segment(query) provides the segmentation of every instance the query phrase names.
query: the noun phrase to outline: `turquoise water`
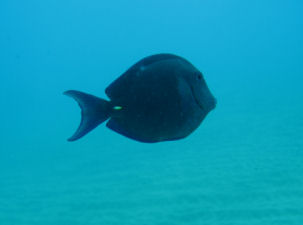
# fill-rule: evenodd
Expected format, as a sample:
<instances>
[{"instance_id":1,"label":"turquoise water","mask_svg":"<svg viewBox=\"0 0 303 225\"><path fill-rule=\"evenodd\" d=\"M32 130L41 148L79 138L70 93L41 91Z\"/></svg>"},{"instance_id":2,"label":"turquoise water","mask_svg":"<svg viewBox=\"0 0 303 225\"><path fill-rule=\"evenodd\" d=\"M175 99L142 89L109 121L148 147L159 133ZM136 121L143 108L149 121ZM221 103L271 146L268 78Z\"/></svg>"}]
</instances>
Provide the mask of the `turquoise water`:
<instances>
[{"instance_id":1,"label":"turquoise water","mask_svg":"<svg viewBox=\"0 0 303 225\"><path fill-rule=\"evenodd\" d=\"M280 1L243 1L237 0L179 1L124 1L120 0L107 2L92 0L76 1L1 0L0 5L0 123L0 225L70 225L231 225L303 225L303 77L303 31L303 4L298 0ZM118 135L102 125L81 140L71 143L66 141L78 126L80 111L76 103L61 94L66 90L75 88L105 98L104 90L111 82L138 60L145 56L162 52L175 53L186 58L202 71L208 84L218 101L217 108L210 113L198 130L184 140L154 144L139 143Z\"/></svg>"}]
</instances>

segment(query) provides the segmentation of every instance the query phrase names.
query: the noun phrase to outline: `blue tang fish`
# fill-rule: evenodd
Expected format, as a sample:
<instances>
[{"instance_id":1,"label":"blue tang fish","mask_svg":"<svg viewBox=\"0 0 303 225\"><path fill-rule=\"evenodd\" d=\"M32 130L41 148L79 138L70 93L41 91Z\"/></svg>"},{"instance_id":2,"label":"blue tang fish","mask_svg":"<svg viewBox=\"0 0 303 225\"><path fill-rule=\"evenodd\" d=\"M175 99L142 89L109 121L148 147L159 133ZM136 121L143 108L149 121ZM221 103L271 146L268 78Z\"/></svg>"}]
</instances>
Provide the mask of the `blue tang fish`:
<instances>
[{"instance_id":1,"label":"blue tang fish","mask_svg":"<svg viewBox=\"0 0 303 225\"><path fill-rule=\"evenodd\" d=\"M188 61L181 57L171 54L157 54L142 59L131 67L104 90L109 99L107 100L75 90L70 90L63 93L73 98L77 101L81 109L82 116L80 125L76 131L68 140L74 141L82 137L102 123L107 121L106 126L112 130L120 134L137 141L149 143L182 139L186 137L194 131L201 123L209 112L215 108L216 104L216 100L210 91L201 72Z\"/></svg>"}]
</instances>

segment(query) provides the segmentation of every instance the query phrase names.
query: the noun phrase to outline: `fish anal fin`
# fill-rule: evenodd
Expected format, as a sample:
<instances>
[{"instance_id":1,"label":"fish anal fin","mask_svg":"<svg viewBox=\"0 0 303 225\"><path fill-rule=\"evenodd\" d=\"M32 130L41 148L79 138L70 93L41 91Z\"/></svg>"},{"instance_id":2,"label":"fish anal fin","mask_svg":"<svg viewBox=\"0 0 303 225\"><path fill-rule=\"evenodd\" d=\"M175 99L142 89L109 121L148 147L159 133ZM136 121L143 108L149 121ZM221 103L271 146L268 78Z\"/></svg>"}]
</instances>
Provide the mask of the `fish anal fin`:
<instances>
[{"instance_id":1,"label":"fish anal fin","mask_svg":"<svg viewBox=\"0 0 303 225\"><path fill-rule=\"evenodd\" d=\"M141 136L136 135L138 134L133 134L129 129L125 129L123 128L123 124L119 124L121 123L115 118L111 118L106 124L107 127L112 130L124 136L140 142L149 143L159 142L156 140L151 139Z\"/></svg>"}]
</instances>

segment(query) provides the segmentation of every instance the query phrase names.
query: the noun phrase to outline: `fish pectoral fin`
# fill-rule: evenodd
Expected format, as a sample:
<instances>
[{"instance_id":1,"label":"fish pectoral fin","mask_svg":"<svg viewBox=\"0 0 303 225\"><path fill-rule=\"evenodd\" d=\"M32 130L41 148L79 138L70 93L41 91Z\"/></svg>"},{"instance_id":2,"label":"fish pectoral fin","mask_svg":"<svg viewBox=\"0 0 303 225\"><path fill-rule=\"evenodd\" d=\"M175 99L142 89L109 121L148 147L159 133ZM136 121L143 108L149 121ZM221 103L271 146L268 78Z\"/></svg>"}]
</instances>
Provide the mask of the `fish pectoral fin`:
<instances>
[{"instance_id":1,"label":"fish pectoral fin","mask_svg":"<svg viewBox=\"0 0 303 225\"><path fill-rule=\"evenodd\" d=\"M83 92L73 90L69 90L69 91L64 92L64 94L71 97L76 100L79 105L81 109L81 121L79 126L75 133L67 140L69 141L73 141L77 140L85 135L110 117L111 110L109 101L105 100Z\"/></svg>"}]
</instances>

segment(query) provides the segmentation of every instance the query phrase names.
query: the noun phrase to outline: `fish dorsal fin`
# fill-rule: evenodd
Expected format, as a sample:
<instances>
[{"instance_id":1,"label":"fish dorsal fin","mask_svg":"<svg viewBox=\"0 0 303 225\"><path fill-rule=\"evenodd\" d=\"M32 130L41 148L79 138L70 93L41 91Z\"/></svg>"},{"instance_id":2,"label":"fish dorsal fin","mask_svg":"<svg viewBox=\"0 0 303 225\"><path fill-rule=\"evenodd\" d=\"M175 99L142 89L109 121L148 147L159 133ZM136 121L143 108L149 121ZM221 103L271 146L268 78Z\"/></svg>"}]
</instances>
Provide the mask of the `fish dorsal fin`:
<instances>
[{"instance_id":1,"label":"fish dorsal fin","mask_svg":"<svg viewBox=\"0 0 303 225\"><path fill-rule=\"evenodd\" d=\"M107 87L105 91L107 95L110 99L114 99L119 96L121 92L122 93L129 90L129 86L136 80L138 72L139 72L143 69L153 64L164 60L177 59L184 59L179 56L171 54L166 53L164 54L157 54L150 56L144 58L135 64L131 67L118 78Z\"/></svg>"}]
</instances>

